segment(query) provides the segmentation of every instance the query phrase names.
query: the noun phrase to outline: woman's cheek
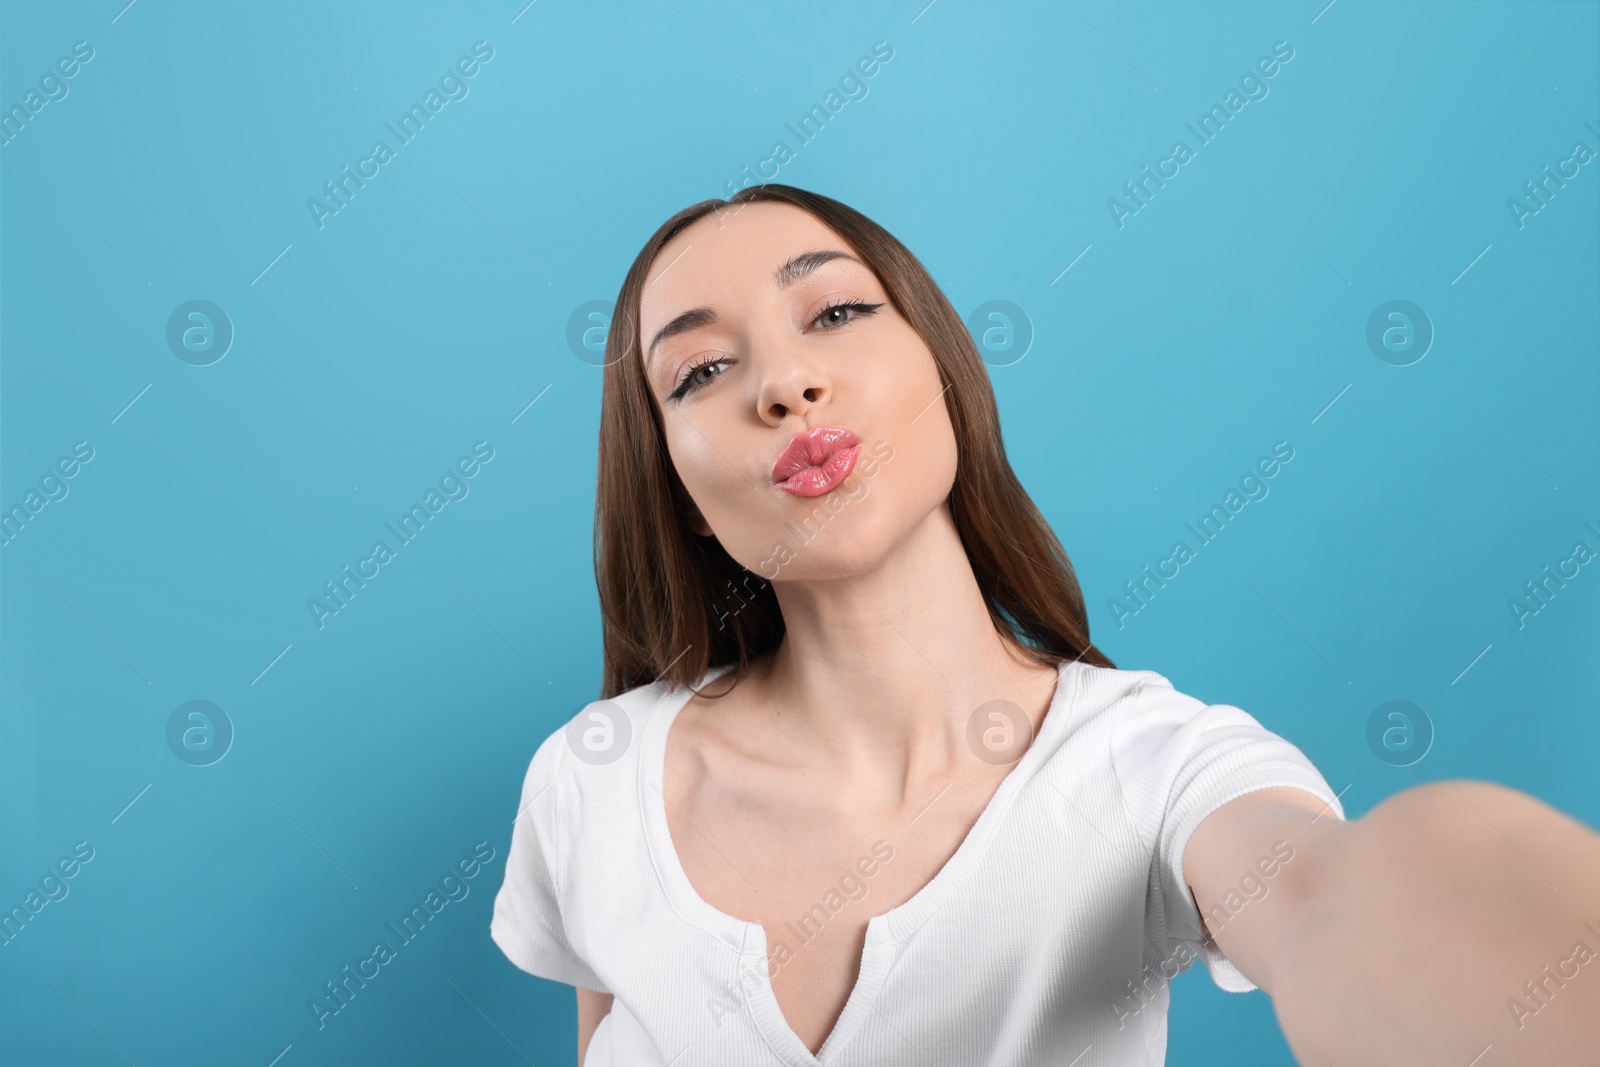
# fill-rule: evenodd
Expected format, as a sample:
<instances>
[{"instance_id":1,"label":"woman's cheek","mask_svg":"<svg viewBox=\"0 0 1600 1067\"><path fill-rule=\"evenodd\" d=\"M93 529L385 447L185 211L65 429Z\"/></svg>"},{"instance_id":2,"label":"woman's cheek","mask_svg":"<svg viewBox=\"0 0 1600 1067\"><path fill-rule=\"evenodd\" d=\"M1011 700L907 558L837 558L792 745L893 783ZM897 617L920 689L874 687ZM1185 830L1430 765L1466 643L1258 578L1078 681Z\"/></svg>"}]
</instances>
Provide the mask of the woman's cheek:
<instances>
[{"instance_id":1,"label":"woman's cheek","mask_svg":"<svg viewBox=\"0 0 1600 1067\"><path fill-rule=\"evenodd\" d=\"M737 562L754 571L756 562L770 554L774 540L784 525L781 520L758 502L759 486L741 476L728 460L712 451L710 460L698 454L689 460L691 466L679 466L679 472L691 497L722 546Z\"/></svg>"}]
</instances>

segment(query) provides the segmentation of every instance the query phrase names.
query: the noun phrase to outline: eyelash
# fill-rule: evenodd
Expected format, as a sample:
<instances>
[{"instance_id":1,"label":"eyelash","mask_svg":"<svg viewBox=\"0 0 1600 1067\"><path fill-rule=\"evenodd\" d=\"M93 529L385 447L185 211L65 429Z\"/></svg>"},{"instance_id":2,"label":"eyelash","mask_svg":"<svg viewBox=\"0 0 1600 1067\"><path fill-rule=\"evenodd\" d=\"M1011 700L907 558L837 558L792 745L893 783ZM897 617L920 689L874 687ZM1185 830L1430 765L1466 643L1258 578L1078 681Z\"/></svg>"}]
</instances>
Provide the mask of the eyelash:
<instances>
[{"instance_id":1,"label":"eyelash","mask_svg":"<svg viewBox=\"0 0 1600 1067\"><path fill-rule=\"evenodd\" d=\"M667 400L679 400L688 393L709 383L693 384L694 375L706 367L728 362L727 358L713 357L701 361L687 368L676 389L668 396ZM882 307L882 303L867 303L859 301L842 301L830 303L818 312L812 320L813 324L831 311L842 309L854 310L861 314L872 314ZM825 328L825 332L836 330L856 320L851 317L843 323Z\"/></svg>"}]
</instances>

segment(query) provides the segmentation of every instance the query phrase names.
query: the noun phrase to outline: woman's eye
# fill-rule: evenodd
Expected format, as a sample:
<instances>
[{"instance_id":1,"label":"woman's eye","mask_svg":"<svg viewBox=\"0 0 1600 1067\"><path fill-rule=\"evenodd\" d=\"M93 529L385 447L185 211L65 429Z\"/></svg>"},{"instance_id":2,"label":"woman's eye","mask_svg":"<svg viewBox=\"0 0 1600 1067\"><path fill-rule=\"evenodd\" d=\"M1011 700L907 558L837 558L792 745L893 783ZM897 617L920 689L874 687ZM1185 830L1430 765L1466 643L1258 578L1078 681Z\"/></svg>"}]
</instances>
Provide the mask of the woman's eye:
<instances>
[{"instance_id":1,"label":"woman's eye","mask_svg":"<svg viewBox=\"0 0 1600 1067\"><path fill-rule=\"evenodd\" d=\"M700 377L701 372L715 366L724 366L729 362L725 359L714 359L694 366L685 375L673 393L669 395L669 399L679 399L688 393L709 383L715 376L704 378Z\"/></svg>"},{"instance_id":2,"label":"woman's eye","mask_svg":"<svg viewBox=\"0 0 1600 1067\"><path fill-rule=\"evenodd\" d=\"M812 322L820 324L824 330L835 329L853 320L854 316L846 315L845 312L855 312L859 314L873 314L883 303L868 303L852 301L830 305L822 310Z\"/></svg>"},{"instance_id":3,"label":"woman's eye","mask_svg":"<svg viewBox=\"0 0 1600 1067\"><path fill-rule=\"evenodd\" d=\"M698 366L691 374L690 378L696 387L706 384L716 375L711 375L704 377L700 377L701 373L715 367L724 366L727 362L724 360L715 360Z\"/></svg>"}]
</instances>

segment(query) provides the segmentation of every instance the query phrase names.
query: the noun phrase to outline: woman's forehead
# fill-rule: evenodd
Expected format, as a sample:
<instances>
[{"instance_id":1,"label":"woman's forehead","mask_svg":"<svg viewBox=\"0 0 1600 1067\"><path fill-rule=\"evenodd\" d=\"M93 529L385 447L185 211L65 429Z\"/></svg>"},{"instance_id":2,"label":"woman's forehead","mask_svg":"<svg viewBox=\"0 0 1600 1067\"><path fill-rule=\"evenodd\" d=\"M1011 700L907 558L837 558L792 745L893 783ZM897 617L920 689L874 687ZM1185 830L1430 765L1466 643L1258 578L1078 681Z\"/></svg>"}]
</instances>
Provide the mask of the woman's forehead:
<instances>
[{"instance_id":1,"label":"woman's forehead","mask_svg":"<svg viewBox=\"0 0 1600 1067\"><path fill-rule=\"evenodd\" d=\"M662 248L647 275L643 295L647 302L653 294L689 289L696 280L722 276L733 278L747 277L750 271L760 271L759 277L769 278L774 270L797 252L822 248L847 248L846 244L823 223L804 209L785 203L757 202L730 205L697 220L678 234Z\"/></svg>"}]
</instances>

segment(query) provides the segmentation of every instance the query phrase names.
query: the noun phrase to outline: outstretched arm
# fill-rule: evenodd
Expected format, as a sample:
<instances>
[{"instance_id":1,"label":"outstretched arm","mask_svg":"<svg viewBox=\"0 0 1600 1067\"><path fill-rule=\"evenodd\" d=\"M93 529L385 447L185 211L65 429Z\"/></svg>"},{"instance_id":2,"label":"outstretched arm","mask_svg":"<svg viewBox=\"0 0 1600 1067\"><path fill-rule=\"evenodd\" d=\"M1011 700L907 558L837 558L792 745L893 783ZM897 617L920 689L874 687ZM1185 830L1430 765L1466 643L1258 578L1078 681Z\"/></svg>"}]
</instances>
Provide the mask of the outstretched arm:
<instances>
[{"instance_id":1,"label":"outstretched arm","mask_svg":"<svg viewBox=\"0 0 1600 1067\"><path fill-rule=\"evenodd\" d=\"M1446 781L1412 788L1390 797L1360 819L1342 823L1304 790L1277 788L1252 792L1218 808L1197 828L1184 852L1184 872L1211 937L1233 964L1271 998L1287 1041L1301 1065L1342 1067L1491 1067L1600 1063L1600 834L1524 793L1488 782Z\"/></svg>"}]
</instances>

